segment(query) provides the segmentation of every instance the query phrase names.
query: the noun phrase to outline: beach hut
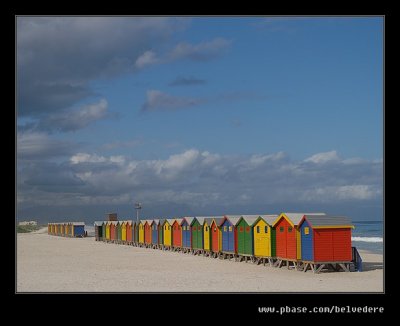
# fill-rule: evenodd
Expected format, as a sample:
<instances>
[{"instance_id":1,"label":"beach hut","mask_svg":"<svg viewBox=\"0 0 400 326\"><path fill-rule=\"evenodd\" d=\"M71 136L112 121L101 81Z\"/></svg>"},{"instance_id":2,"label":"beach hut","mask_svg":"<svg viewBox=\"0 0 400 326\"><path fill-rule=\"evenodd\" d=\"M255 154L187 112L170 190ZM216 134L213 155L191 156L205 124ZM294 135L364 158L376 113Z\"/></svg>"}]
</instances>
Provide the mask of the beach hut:
<instances>
[{"instance_id":1,"label":"beach hut","mask_svg":"<svg viewBox=\"0 0 400 326\"><path fill-rule=\"evenodd\" d=\"M258 215L242 215L237 222L235 226L236 230L236 251L239 255L244 256L253 256L254 248L253 229L253 225L259 217Z\"/></svg>"},{"instance_id":2,"label":"beach hut","mask_svg":"<svg viewBox=\"0 0 400 326\"><path fill-rule=\"evenodd\" d=\"M278 217L278 215L260 215L254 223L253 226L253 231L254 237L253 241L254 247L254 257L275 257L276 253L275 238L275 230L272 226L275 221Z\"/></svg>"},{"instance_id":3,"label":"beach hut","mask_svg":"<svg viewBox=\"0 0 400 326\"><path fill-rule=\"evenodd\" d=\"M122 243L126 243L127 239L127 230L126 225L127 227L127 221L123 221L121 224L121 239Z\"/></svg>"},{"instance_id":4,"label":"beach hut","mask_svg":"<svg viewBox=\"0 0 400 326\"><path fill-rule=\"evenodd\" d=\"M132 222L133 221L127 221L126 224L126 240L128 244L132 244L133 240Z\"/></svg>"},{"instance_id":5,"label":"beach hut","mask_svg":"<svg viewBox=\"0 0 400 326\"><path fill-rule=\"evenodd\" d=\"M210 223L211 235L211 251L215 253L219 253L222 249L222 237L221 230L219 226L223 219L223 217L218 217L216 218L212 218L211 225Z\"/></svg>"},{"instance_id":6,"label":"beach hut","mask_svg":"<svg viewBox=\"0 0 400 326\"><path fill-rule=\"evenodd\" d=\"M208 217L204 219L203 226L203 248L205 251L210 252L211 250L211 234L210 227L213 219Z\"/></svg>"},{"instance_id":7,"label":"beach hut","mask_svg":"<svg viewBox=\"0 0 400 326\"><path fill-rule=\"evenodd\" d=\"M171 247L172 244L171 225L173 222L174 221L170 219L166 219L164 222L163 227L163 245L167 247Z\"/></svg>"},{"instance_id":8,"label":"beach hut","mask_svg":"<svg viewBox=\"0 0 400 326\"><path fill-rule=\"evenodd\" d=\"M116 237L117 243L121 243L122 237L122 221L117 221L116 224Z\"/></svg>"},{"instance_id":9,"label":"beach hut","mask_svg":"<svg viewBox=\"0 0 400 326\"><path fill-rule=\"evenodd\" d=\"M139 244L143 244L145 243L144 240L144 225L146 221L142 220L141 219L138 225L138 242Z\"/></svg>"},{"instance_id":10,"label":"beach hut","mask_svg":"<svg viewBox=\"0 0 400 326\"><path fill-rule=\"evenodd\" d=\"M237 215L236 216L230 215L228 216L224 216L224 217L220 224L222 241L222 250L220 250L224 253L234 254L235 252L236 247L235 240L236 239L235 232L236 232L235 225L241 217Z\"/></svg>"},{"instance_id":11,"label":"beach hut","mask_svg":"<svg viewBox=\"0 0 400 326\"><path fill-rule=\"evenodd\" d=\"M164 226L165 219L159 219L157 224L158 236L158 244L162 247L164 243L164 233L163 224Z\"/></svg>"},{"instance_id":12,"label":"beach hut","mask_svg":"<svg viewBox=\"0 0 400 326\"><path fill-rule=\"evenodd\" d=\"M108 221L106 224L106 240L109 241L111 240L111 223L112 225L111 221Z\"/></svg>"},{"instance_id":13,"label":"beach hut","mask_svg":"<svg viewBox=\"0 0 400 326\"><path fill-rule=\"evenodd\" d=\"M185 248L191 248L191 234L190 225L192 222L194 218L195 217L184 217L181 222L182 234L182 247Z\"/></svg>"},{"instance_id":14,"label":"beach hut","mask_svg":"<svg viewBox=\"0 0 400 326\"><path fill-rule=\"evenodd\" d=\"M55 223L54 226L54 232L55 230L54 234L57 235L58 235L58 230L59 228L58 223Z\"/></svg>"},{"instance_id":15,"label":"beach hut","mask_svg":"<svg viewBox=\"0 0 400 326\"><path fill-rule=\"evenodd\" d=\"M351 232L354 227L349 219L345 217L309 215L304 215L302 219L299 223L299 227L301 235L301 255L303 261L322 262L349 262L352 260L351 237Z\"/></svg>"},{"instance_id":16,"label":"beach hut","mask_svg":"<svg viewBox=\"0 0 400 326\"><path fill-rule=\"evenodd\" d=\"M151 223L151 233L152 233L151 237L151 241L153 245L158 245L159 243L159 236L158 227L159 219L154 219Z\"/></svg>"},{"instance_id":17,"label":"beach hut","mask_svg":"<svg viewBox=\"0 0 400 326\"><path fill-rule=\"evenodd\" d=\"M65 236L68 237L70 236L70 223L66 223L65 226Z\"/></svg>"},{"instance_id":18,"label":"beach hut","mask_svg":"<svg viewBox=\"0 0 400 326\"><path fill-rule=\"evenodd\" d=\"M136 245L138 240L138 228L135 220L133 223L132 221L132 240L134 245Z\"/></svg>"},{"instance_id":19,"label":"beach hut","mask_svg":"<svg viewBox=\"0 0 400 326\"><path fill-rule=\"evenodd\" d=\"M95 221L94 223L95 231L95 241L99 241L102 240L103 235L102 234L103 226L103 222L99 221Z\"/></svg>"},{"instance_id":20,"label":"beach hut","mask_svg":"<svg viewBox=\"0 0 400 326\"><path fill-rule=\"evenodd\" d=\"M182 226L181 228L182 219L180 218L178 219L174 219L172 225L172 246L175 248L182 248Z\"/></svg>"},{"instance_id":21,"label":"beach hut","mask_svg":"<svg viewBox=\"0 0 400 326\"><path fill-rule=\"evenodd\" d=\"M190 226L191 226L192 246L192 249L198 250L202 250L204 249L203 244L204 239L203 238L203 225L205 218L206 217L195 217L192 222Z\"/></svg>"},{"instance_id":22,"label":"beach hut","mask_svg":"<svg viewBox=\"0 0 400 326\"><path fill-rule=\"evenodd\" d=\"M102 222L102 237L103 235L102 240L103 241L107 240L106 239L106 222L104 222L106 221Z\"/></svg>"},{"instance_id":23,"label":"beach hut","mask_svg":"<svg viewBox=\"0 0 400 326\"><path fill-rule=\"evenodd\" d=\"M273 225L276 231L276 256L281 259L292 260L301 260L301 239L300 234L298 229L298 225L304 215L326 215L323 213L281 213L276 220Z\"/></svg>"},{"instance_id":24,"label":"beach hut","mask_svg":"<svg viewBox=\"0 0 400 326\"><path fill-rule=\"evenodd\" d=\"M139 242L139 234L140 224L140 220L139 222L135 222L135 230L134 232L135 236L134 240L137 245Z\"/></svg>"},{"instance_id":25,"label":"beach hut","mask_svg":"<svg viewBox=\"0 0 400 326\"><path fill-rule=\"evenodd\" d=\"M74 237L84 237L85 233L85 223L83 222L72 222L73 232Z\"/></svg>"},{"instance_id":26,"label":"beach hut","mask_svg":"<svg viewBox=\"0 0 400 326\"><path fill-rule=\"evenodd\" d=\"M150 245L152 242L151 238L152 234L151 226L152 220L146 220L144 226L144 241L146 245Z\"/></svg>"},{"instance_id":27,"label":"beach hut","mask_svg":"<svg viewBox=\"0 0 400 326\"><path fill-rule=\"evenodd\" d=\"M61 223L60 226L60 236L64 236L64 223Z\"/></svg>"},{"instance_id":28,"label":"beach hut","mask_svg":"<svg viewBox=\"0 0 400 326\"><path fill-rule=\"evenodd\" d=\"M211 250L211 229L212 217L207 217L204 219L203 226L203 249L210 252Z\"/></svg>"},{"instance_id":29,"label":"beach hut","mask_svg":"<svg viewBox=\"0 0 400 326\"><path fill-rule=\"evenodd\" d=\"M114 242L117 240L116 224L119 222L115 221L110 221L110 239L113 243Z\"/></svg>"}]
</instances>

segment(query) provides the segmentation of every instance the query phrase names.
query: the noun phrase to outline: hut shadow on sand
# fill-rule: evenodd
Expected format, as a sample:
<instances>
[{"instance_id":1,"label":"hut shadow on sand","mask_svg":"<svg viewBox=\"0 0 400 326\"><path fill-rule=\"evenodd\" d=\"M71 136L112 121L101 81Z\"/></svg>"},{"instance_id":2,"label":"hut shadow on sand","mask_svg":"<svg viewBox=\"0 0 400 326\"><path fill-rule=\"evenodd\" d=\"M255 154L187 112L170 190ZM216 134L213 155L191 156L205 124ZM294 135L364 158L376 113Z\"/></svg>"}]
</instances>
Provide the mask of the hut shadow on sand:
<instances>
[{"instance_id":1,"label":"hut shadow on sand","mask_svg":"<svg viewBox=\"0 0 400 326\"><path fill-rule=\"evenodd\" d=\"M383 263L381 262L363 262L363 271L381 270L383 269Z\"/></svg>"}]
</instances>

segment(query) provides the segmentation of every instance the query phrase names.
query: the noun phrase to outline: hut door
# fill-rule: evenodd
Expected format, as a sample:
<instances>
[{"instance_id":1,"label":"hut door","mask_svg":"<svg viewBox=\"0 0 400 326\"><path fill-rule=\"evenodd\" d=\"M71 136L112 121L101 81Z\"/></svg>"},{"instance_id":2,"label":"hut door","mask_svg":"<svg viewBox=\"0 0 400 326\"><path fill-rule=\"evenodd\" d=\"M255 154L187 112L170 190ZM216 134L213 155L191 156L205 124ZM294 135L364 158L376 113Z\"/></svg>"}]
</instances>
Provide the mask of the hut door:
<instances>
[{"instance_id":1,"label":"hut door","mask_svg":"<svg viewBox=\"0 0 400 326\"><path fill-rule=\"evenodd\" d=\"M218 230L216 225L215 224L211 226L212 230L212 242L211 240L212 249L214 252L218 252Z\"/></svg>"}]
</instances>

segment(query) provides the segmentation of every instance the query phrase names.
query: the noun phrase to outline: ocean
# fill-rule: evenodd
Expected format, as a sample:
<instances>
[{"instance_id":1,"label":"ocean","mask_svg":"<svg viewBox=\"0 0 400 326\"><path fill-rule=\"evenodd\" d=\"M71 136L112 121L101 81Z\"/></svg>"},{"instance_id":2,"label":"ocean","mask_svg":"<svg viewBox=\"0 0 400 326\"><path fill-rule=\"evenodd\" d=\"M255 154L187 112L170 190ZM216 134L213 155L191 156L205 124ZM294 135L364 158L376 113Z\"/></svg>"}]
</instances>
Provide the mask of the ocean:
<instances>
[{"instance_id":1,"label":"ocean","mask_svg":"<svg viewBox=\"0 0 400 326\"><path fill-rule=\"evenodd\" d=\"M358 249L362 249L370 251L376 253L383 253L383 221L352 221L355 227L352 232L352 245Z\"/></svg>"}]
</instances>

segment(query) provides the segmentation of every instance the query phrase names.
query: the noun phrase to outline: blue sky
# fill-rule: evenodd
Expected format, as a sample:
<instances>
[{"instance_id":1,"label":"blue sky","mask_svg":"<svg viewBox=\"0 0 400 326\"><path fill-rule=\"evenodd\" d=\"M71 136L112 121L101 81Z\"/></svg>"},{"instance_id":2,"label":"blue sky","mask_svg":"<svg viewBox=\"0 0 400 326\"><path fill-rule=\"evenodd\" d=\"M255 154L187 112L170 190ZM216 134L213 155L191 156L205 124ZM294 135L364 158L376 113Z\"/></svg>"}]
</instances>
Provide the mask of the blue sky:
<instances>
[{"instance_id":1,"label":"blue sky","mask_svg":"<svg viewBox=\"0 0 400 326\"><path fill-rule=\"evenodd\" d=\"M383 97L383 19L379 17L187 17L18 17L17 22L17 90L18 218L37 218L43 221L70 218L93 220L103 218L106 212L115 211L128 218L133 215L132 202L142 200L146 217L215 214L277 213L290 210L325 211L358 219L382 219Z\"/></svg>"}]
</instances>

